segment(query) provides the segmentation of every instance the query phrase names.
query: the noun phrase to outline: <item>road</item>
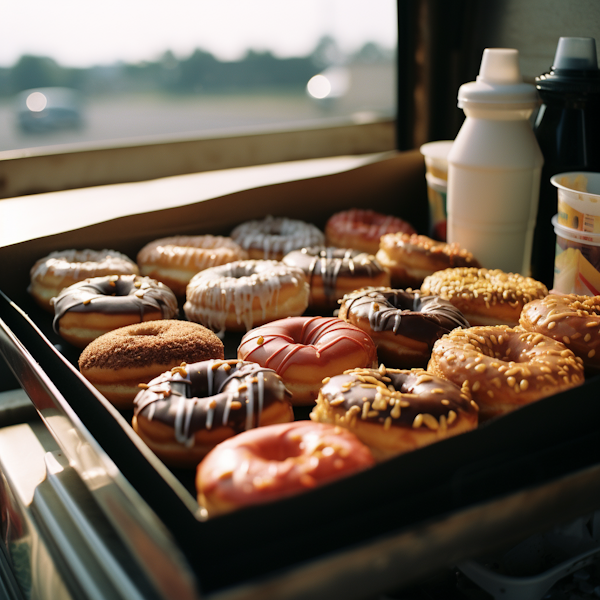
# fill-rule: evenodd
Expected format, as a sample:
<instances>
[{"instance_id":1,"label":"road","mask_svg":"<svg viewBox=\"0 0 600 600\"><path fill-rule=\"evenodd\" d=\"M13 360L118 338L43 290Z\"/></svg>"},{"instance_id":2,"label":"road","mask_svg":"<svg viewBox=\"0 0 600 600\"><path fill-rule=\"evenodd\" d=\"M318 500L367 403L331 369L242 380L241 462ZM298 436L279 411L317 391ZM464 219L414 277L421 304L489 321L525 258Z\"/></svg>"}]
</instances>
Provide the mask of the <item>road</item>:
<instances>
[{"instance_id":1,"label":"road","mask_svg":"<svg viewBox=\"0 0 600 600\"><path fill-rule=\"evenodd\" d=\"M107 96L87 101L85 107L86 125L81 130L47 134L24 134L18 131L12 102L0 101L0 151L60 144L95 142L108 143L112 140L124 140L166 135L181 136L199 135L214 131L220 132L265 125L299 125L327 117L349 116L355 113L367 111L388 116L395 113L394 73L389 65L352 69L352 84L346 96L328 104L318 103L304 93L269 95L188 96L184 97L152 95Z\"/></svg>"}]
</instances>

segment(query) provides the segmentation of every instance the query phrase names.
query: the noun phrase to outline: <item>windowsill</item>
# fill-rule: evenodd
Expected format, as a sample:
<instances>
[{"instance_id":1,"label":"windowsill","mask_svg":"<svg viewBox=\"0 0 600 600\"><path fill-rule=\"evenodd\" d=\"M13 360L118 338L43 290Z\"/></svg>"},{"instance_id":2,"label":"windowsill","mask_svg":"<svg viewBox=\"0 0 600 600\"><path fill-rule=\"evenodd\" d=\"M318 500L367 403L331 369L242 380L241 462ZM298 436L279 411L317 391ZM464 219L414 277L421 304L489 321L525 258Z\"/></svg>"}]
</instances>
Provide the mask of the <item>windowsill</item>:
<instances>
[{"instance_id":1,"label":"windowsill","mask_svg":"<svg viewBox=\"0 0 600 600\"><path fill-rule=\"evenodd\" d=\"M13 198L7 198L0 201L0 247L24 241L72 230L124 216L187 205L245 190L292 181L329 175L346 171L393 156L394 152L351 156L340 156L243 167L168 177L139 182L108 185L37 194Z\"/></svg>"}]
</instances>

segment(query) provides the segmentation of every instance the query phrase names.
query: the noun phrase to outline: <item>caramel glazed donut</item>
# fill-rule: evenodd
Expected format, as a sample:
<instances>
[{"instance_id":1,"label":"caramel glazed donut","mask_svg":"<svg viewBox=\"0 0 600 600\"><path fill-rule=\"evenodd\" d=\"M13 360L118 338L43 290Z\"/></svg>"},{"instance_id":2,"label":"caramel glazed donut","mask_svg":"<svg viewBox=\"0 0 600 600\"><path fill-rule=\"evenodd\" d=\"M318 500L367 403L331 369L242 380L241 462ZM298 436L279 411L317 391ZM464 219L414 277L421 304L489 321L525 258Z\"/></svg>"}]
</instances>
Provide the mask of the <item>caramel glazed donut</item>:
<instances>
[{"instance_id":1,"label":"caramel glazed donut","mask_svg":"<svg viewBox=\"0 0 600 600\"><path fill-rule=\"evenodd\" d=\"M98 251L89 249L77 250L70 250L56 251L43 258L39 259L30 270L31 281L28 291L39 305L49 312L54 311L50 300L57 296L62 289L80 281L90 278L109 275L140 274L137 265L125 255L113 250L102 250Z\"/></svg>"},{"instance_id":2,"label":"caramel glazed donut","mask_svg":"<svg viewBox=\"0 0 600 600\"><path fill-rule=\"evenodd\" d=\"M288 266L281 262L269 260L249 260L235 262L204 270L193 277L187 288L187 298L183 308L188 320L200 323L219 333L226 331L248 331L253 327L289 315L301 315L308 306L310 288L301 269Z\"/></svg>"},{"instance_id":3,"label":"caramel glazed donut","mask_svg":"<svg viewBox=\"0 0 600 600\"><path fill-rule=\"evenodd\" d=\"M468 328L470 324L458 309L449 302L437 296L424 296L417 292L371 287L356 291L346 295L341 302L339 317L366 332L376 344L379 362L397 368L426 367L435 341L455 328Z\"/></svg>"},{"instance_id":4,"label":"caramel glazed donut","mask_svg":"<svg viewBox=\"0 0 600 600\"><path fill-rule=\"evenodd\" d=\"M198 502L211 517L252 505L278 500L284 497L303 492L370 467L375 463L368 448L358 440L354 434L348 430L335 426L303 420L289 423L270 425L241 433L226 440L214 448L202 461L197 469L196 484Z\"/></svg>"},{"instance_id":5,"label":"caramel glazed donut","mask_svg":"<svg viewBox=\"0 0 600 600\"><path fill-rule=\"evenodd\" d=\"M480 421L505 414L522 406L581 384L584 380L582 361L561 343L539 333L531 333L520 327L497 326L493 327L475 327L463 330L455 329L435 343L428 369L430 373L453 382L464 389L468 389L480 408Z\"/></svg>"},{"instance_id":6,"label":"caramel glazed donut","mask_svg":"<svg viewBox=\"0 0 600 600\"><path fill-rule=\"evenodd\" d=\"M79 368L82 375L115 406L122 409L131 409L135 397L140 390L139 384L148 382L159 375L185 362L193 363L211 359L224 359L224 347L221 341L213 332L198 324L171 319L145 322L123 327L103 335L90 343L82 352L79 359Z\"/></svg>"},{"instance_id":7,"label":"caramel glazed donut","mask_svg":"<svg viewBox=\"0 0 600 600\"><path fill-rule=\"evenodd\" d=\"M544 297L549 293L546 286L532 278L513 273L507 273L498 269L490 270L482 268L460 267L442 270L426 277L421 287L421 294L426 295L438 295L449 301L460 310L472 326L499 325L516 326L519 322L521 311L525 304L533 300Z\"/></svg>"},{"instance_id":8,"label":"caramel glazed donut","mask_svg":"<svg viewBox=\"0 0 600 600\"><path fill-rule=\"evenodd\" d=\"M353 209L339 212L331 216L325 225L325 233L327 244L344 248L353 248L375 255L379 248L381 236L388 233L403 232L411 234L416 232L411 224L397 217L380 213L367 209Z\"/></svg>"},{"instance_id":9,"label":"caramel glazed donut","mask_svg":"<svg viewBox=\"0 0 600 600\"><path fill-rule=\"evenodd\" d=\"M398 288L419 288L426 277L436 272L447 268L464 267L480 267L479 263L472 254L455 243L450 244L434 240L426 236L422 235L403 233L390 233L382 236L376 257L383 266L390 272L392 286Z\"/></svg>"},{"instance_id":10,"label":"caramel glazed donut","mask_svg":"<svg viewBox=\"0 0 600 600\"><path fill-rule=\"evenodd\" d=\"M334 424L347 428L369 447L376 460L380 461L476 428L478 424L478 408L466 387L462 389L447 380L434 376L422 369L403 370L389 369L382 365L377 369L353 369L324 381L310 418L315 421Z\"/></svg>"},{"instance_id":11,"label":"caramel glazed donut","mask_svg":"<svg viewBox=\"0 0 600 600\"><path fill-rule=\"evenodd\" d=\"M62 290L60 294L52 300L55 313L52 327L62 338L77 347L82 348L101 335L118 328L139 322L175 318L178 313L177 299L168 287L152 279L135 275L111 276L92 278L72 285Z\"/></svg>"},{"instance_id":12,"label":"caramel glazed donut","mask_svg":"<svg viewBox=\"0 0 600 600\"><path fill-rule=\"evenodd\" d=\"M262 220L255 220L246 222L239 225L230 233L231 238L247 251L250 259L270 259L281 260L285 255L293 250L310 246L321 245L325 244L325 236L317 227L304 221L286 218L275 218L269 215Z\"/></svg>"},{"instance_id":13,"label":"caramel glazed donut","mask_svg":"<svg viewBox=\"0 0 600 600\"><path fill-rule=\"evenodd\" d=\"M587 374L592 375L597 374L600 370L600 296L589 297L572 294L566 295L551 294L542 299L535 300L525 305L520 318L520 325L528 331L544 334L565 344L574 354L582 359Z\"/></svg>"},{"instance_id":14,"label":"caramel glazed donut","mask_svg":"<svg viewBox=\"0 0 600 600\"><path fill-rule=\"evenodd\" d=\"M295 418L289 399L290 394L278 375L270 369L265 369L254 363L235 360L209 360L174 368L149 382L134 400L133 428L154 453L168 465L178 467L196 467L200 461L215 445L240 432L269 424L289 422Z\"/></svg>"},{"instance_id":15,"label":"caramel glazed donut","mask_svg":"<svg viewBox=\"0 0 600 600\"><path fill-rule=\"evenodd\" d=\"M229 237L206 235L198 236L176 236L159 239L149 243L140 250L137 256L137 261L141 274L151 277L170 287L177 296L181 297L185 296L187 284L195 274L207 268L249 258L247 253Z\"/></svg>"},{"instance_id":16,"label":"caramel glazed donut","mask_svg":"<svg viewBox=\"0 0 600 600\"><path fill-rule=\"evenodd\" d=\"M310 287L310 294L309 307L316 311L331 311L338 307L338 300L353 290L367 286L387 286L390 282L389 274L372 255L352 249L343 249L332 247L315 246L293 251L285 256L282 261L289 266L298 267L304 272L308 279Z\"/></svg>"},{"instance_id":17,"label":"caramel glazed donut","mask_svg":"<svg viewBox=\"0 0 600 600\"><path fill-rule=\"evenodd\" d=\"M272 322L252 330L244 335L238 348L238 359L254 361L264 367L275 369L292 393L292 404L296 406L312 405L317 397L322 380L326 377L339 374L349 368L378 366L375 345L368 335L358 328L335 317L292 317Z\"/></svg>"}]
</instances>

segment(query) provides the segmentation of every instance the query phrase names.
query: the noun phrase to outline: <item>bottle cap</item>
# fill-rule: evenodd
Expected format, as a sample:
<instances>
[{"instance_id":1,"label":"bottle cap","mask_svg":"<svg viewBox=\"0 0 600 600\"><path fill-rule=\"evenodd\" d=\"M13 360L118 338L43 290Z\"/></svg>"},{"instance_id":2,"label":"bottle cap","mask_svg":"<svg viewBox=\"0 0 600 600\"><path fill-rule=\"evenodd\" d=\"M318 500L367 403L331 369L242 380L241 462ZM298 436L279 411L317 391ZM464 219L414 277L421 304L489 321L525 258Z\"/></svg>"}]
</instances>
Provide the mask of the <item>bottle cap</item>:
<instances>
[{"instance_id":1,"label":"bottle cap","mask_svg":"<svg viewBox=\"0 0 600 600\"><path fill-rule=\"evenodd\" d=\"M600 71L597 58L595 38L561 37L558 43L553 64L549 72L536 77L536 87L541 91L578 94L584 97L588 94L600 94Z\"/></svg>"},{"instance_id":2,"label":"bottle cap","mask_svg":"<svg viewBox=\"0 0 600 600\"><path fill-rule=\"evenodd\" d=\"M552 69L597 70L598 66L596 51L595 38L561 37L559 39Z\"/></svg>"},{"instance_id":3,"label":"bottle cap","mask_svg":"<svg viewBox=\"0 0 600 600\"><path fill-rule=\"evenodd\" d=\"M459 88L458 97L458 106L462 108L468 105L477 104L491 104L498 105L505 104L511 108L534 108L539 102L535 86L523 82L519 64L519 50L506 48L488 48L484 50L479 73L475 81L463 85Z\"/></svg>"}]
</instances>

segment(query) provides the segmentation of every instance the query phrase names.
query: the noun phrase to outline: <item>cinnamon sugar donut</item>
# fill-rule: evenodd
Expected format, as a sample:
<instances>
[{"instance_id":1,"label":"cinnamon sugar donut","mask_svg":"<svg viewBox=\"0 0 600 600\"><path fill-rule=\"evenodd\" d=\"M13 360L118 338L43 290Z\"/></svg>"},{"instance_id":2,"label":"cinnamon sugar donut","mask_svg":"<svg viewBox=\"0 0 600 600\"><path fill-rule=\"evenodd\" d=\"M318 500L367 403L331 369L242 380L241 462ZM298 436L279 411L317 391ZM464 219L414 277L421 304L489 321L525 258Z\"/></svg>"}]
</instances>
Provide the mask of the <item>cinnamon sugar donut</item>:
<instances>
[{"instance_id":1,"label":"cinnamon sugar donut","mask_svg":"<svg viewBox=\"0 0 600 600\"><path fill-rule=\"evenodd\" d=\"M330 312L338 307L338 300L353 290L367 286L389 286L390 279L389 274L373 256L357 250L331 247L315 246L292 251L282 259L285 264L302 269L306 276L310 286L309 308L317 311Z\"/></svg>"},{"instance_id":2,"label":"cinnamon sugar donut","mask_svg":"<svg viewBox=\"0 0 600 600\"><path fill-rule=\"evenodd\" d=\"M582 361L561 343L539 333L531 333L518 326L513 329L504 325L454 330L435 343L427 370L432 374L447 379L464 389L468 389L480 408L480 421L505 414L527 404L582 384L584 380Z\"/></svg>"},{"instance_id":3,"label":"cinnamon sugar donut","mask_svg":"<svg viewBox=\"0 0 600 600\"><path fill-rule=\"evenodd\" d=\"M301 269L288 266L281 262L269 260L246 260L207 269L194 276L188 285L184 307L184 312L189 320L203 324L217 332L227 331L246 331L255 326L289 315L300 315L307 309L309 297L309 286Z\"/></svg>"},{"instance_id":4,"label":"cinnamon sugar donut","mask_svg":"<svg viewBox=\"0 0 600 600\"><path fill-rule=\"evenodd\" d=\"M52 327L62 338L77 347L82 348L101 335L118 328L145 321L175 318L178 313L177 299L168 287L153 279L136 275L113 275L88 279L74 284L62 290L58 296L52 299L55 314Z\"/></svg>"},{"instance_id":5,"label":"cinnamon sugar donut","mask_svg":"<svg viewBox=\"0 0 600 600\"><path fill-rule=\"evenodd\" d=\"M195 274L207 268L249 258L247 253L229 237L208 235L186 236L177 236L162 238L149 243L140 250L137 256L137 261L141 274L154 278L170 287L177 296L183 297L188 283Z\"/></svg>"},{"instance_id":6,"label":"cinnamon sugar donut","mask_svg":"<svg viewBox=\"0 0 600 600\"><path fill-rule=\"evenodd\" d=\"M197 470L196 485L199 503L211 517L252 505L276 500L311 489L372 466L375 462L370 452L352 433L340 427L307 421L296 422L262 427L241 433L219 444L203 459Z\"/></svg>"},{"instance_id":7,"label":"cinnamon sugar donut","mask_svg":"<svg viewBox=\"0 0 600 600\"><path fill-rule=\"evenodd\" d=\"M368 209L360 209L355 208L339 212L331 216L325 225L326 244L344 248L352 248L375 255L379 249L380 239L386 233L403 232L411 234L416 232L411 224L395 216L387 215Z\"/></svg>"},{"instance_id":8,"label":"cinnamon sugar donut","mask_svg":"<svg viewBox=\"0 0 600 600\"><path fill-rule=\"evenodd\" d=\"M193 363L211 359L224 359L224 347L221 341L213 332L198 324L171 319L144 322L120 328L103 335L91 342L82 352L79 359L79 370L84 377L115 406L123 409L132 408L134 398L140 390L139 384L146 384L155 377L183 363Z\"/></svg>"},{"instance_id":9,"label":"cinnamon sugar donut","mask_svg":"<svg viewBox=\"0 0 600 600\"><path fill-rule=\"evenodd\" d=\"M383 460L476 428L478 424L478 408L471 398L469 392L444 379L432 375L421 369L404 370L390 369L381 365L379 369L354 369L325 380L320 390L316 405L310 415L311 420L339 425L348 429L370 448L376 460Z\"/></svg>"},{"instance_id":10,"label":"cinnamon sugar donut","mask_svg":"<svg viewBox=\"0 0 600 600\"><path fill-rule=\"evenodd\" d=\"M395 368L426 367L435 341L456 327L465 328L471 326L460 311L448 301L436 296L424 296L417 292L412 292L382 287L372 288L358 290L344 296L341 302L339 317L365 331L376 344L379 362Z\"/></svg>"},{"instance_id":11,"label":"cinnamon sugar donut","mask_svg":"<svg viewBox=\"0 0 600 600\"><path fill-rule=\"evenodd\" d=\"M377 357L375 345L368 335L358 328L337 318L331 317L291 317L286 319L281 319L253 329L244 335L238 348L238 358L255 362L265 367L274 369L282 378L292 393L292 404L297 405L312 405L316 399L323 378L339 374L350 368L377 366Z\"/></svg>"},{"instance_id":12,"label":"cinnamon sugar donut","mask_svg":"<svg viewBox=\"0 0 600 600\"><path fill-rule=\"evenodd\" d=\"M168 465L176 467L196 467L201 460L215 445L236 434L256 427L293 421L294 415L289 399L290 394L279 376L273 370L262 368L258 364L236 360L209 360L173 368L153 379L139 392L134 401L133 428L156 455Z\"/></svg>"},{"instance_id":13,"label":"cinnamon sugar donut","mask_svg":"<svg viewBox=\"0 0 600 600\"><path fill-rule=\"evenodd\" d=\"M492 270L467 267L445 269L425 278L420 290L423 295L438 295L454 304L463 314L471 325L503 325L514 326L518 324L522 308L528 302L546 296L548 291L545 285L529 277L525 277L519 274L507 273L498 269Z\"/></svg>"},{"instance_id":14,"label":"cinnamon sugar donut","mask_svg":"<svg viewBox=\"0 0 600 600\"><path fill-rule=\"evenodd\" d=\"M139 274L138 267L133 261L123 254L114 250L72 249L52 252L47 256L38 260L30 270L30 276L31 282L28 290L38 304L47 311L52 312L53 308L50 300L57 296L62 289L85 279L109 275L116 275Z\"/></svg>"},{"instance_id":15,"label":"cinnamon sugar donut","mask_svg":"<svg viewBox=\"0 0 600 600\"><path fill-rule=\"evenodd\" d=\"M544 298L533 301L525 305L521 313L520 324L526 330L548 336L563 343L577 356L581 358L588 374L596 374L600 369L600 296L592 296L550 294Z\"/></svg>"},{"instance_id":16,"label":"cinnamon sugar donut","mask_svg":"<svg viewBox=\"0 0 600 600\"><path fill-rule=\"evenodd\" d=\"M230 235L232 239L248 252L250 259L268 259L281 260L285 255L293 250L309 246L323 245L325 241L324 234L315 226L304 221L282 217L273 217L269 215L262 220L256 220L245 222L234 228Z\"/></svg>"},{"instance_id":17,"label":"cinnamon sugar donut","mask_svg":"<svg viewBox=\"0 0 600 600\"><path fill-rule=\"evenodd\" d=\"M390 272L392 286L398 288L416 288L420 287L424 279L435 272L448 268L461 267L480 267L479 263L470 252L462 248L456 243L447 243L435 240L423 235L403 233L390 233L382 236L376 257L383 266Z\"/></svg>"}]
</instances>

